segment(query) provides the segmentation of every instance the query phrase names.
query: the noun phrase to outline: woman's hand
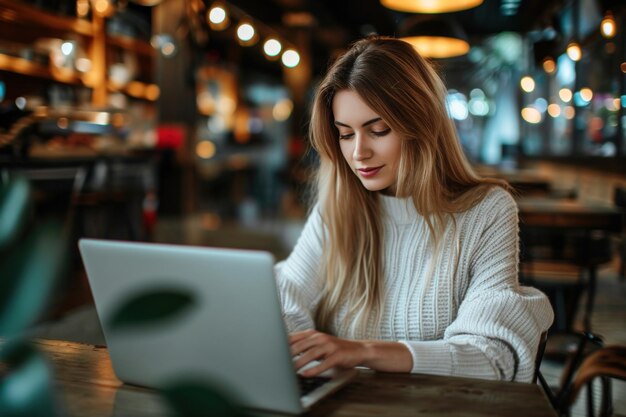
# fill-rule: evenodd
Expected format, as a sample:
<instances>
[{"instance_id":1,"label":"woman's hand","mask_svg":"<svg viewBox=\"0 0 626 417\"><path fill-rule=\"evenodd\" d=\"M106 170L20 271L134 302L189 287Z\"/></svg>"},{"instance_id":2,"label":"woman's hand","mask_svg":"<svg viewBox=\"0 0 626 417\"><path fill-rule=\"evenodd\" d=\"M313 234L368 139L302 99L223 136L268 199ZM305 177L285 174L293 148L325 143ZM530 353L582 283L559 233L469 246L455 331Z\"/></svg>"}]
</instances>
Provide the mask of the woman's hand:
<instances>
[{"instance_id":1,"label":"woman's hand","mask_svg":"<svg viewBox=\"0 0 626 417\"><path fill-rule=\"evenodd\" d=\"M300 369L310 362L316 360L320 363L300 373L306 377L311 377L316 376L325 371L334 367L347 368L352 368L359 365L363 365L367 361L368 348L366 342L341 339L328 334L313 330L301 331L290 335L289 339L291 347L291 352L294 357L301 354L297 359L295 363L296 369Z\"/></svg>"},{"instance_id":2,"label":"woman's hand","mask_svg":"<svg viewBox=\"0 0 626 417\"><path fill-rule=\"evenodd\" d=\"M334 367L349 368L362 365L378 371L391 372L410 372L413 365L413 359L407 347L403 343L382 341L362 341L341 339L315 330L307 330L291 334L289 338L292 356L300 355L295 362L296 369L300 369L310 362L316 360L320 363L302 372L302 376L309 377L316 376L325 371Z\"/></svg>"}]
</instances>

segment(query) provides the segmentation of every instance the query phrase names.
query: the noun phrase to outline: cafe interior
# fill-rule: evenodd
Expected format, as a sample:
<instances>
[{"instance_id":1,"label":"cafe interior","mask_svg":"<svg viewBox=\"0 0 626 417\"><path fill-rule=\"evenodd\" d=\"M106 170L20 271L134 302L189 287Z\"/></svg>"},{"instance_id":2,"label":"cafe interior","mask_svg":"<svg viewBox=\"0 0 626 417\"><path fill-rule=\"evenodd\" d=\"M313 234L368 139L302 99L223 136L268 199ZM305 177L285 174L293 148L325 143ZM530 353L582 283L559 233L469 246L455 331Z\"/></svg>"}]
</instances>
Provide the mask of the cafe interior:
<instances>
[{"instance_id":1,"label":"cafe interior","mask_svg":"<svg viewBox=\"0 0 626 417\"><path fill-rule=\"evenodd\" d=\"M70 366L70 355L106 357L106 344L78 247L78 239L91 238L270 251L276 260L285 259L296 243L310 209L311 173L318 161L306 138L311 100L327 67L356 40L375 34L405 39L433 64L447 87L446 105L467 158L478 174L507 180L514 191L520 218L519 282L539 288L549 297L556 316L537 357L537 383L530 387L543 403L520 401L504 409L492 404L513 397L514 383L488 395L494 409L481 397L449 401L467 411L482 405L475 415L626 415L626 17L626 2L620 0L9 0L0 0L0 414L9 416L166 415L154 394L137 388L125 389L107 366L79 371ZM313 415L384 415L359 406L349 390L339 403L312 411ZM421 409L420 380L402 390L407 414L444 415L444 408Z\"/></svg>"}]
</instances>

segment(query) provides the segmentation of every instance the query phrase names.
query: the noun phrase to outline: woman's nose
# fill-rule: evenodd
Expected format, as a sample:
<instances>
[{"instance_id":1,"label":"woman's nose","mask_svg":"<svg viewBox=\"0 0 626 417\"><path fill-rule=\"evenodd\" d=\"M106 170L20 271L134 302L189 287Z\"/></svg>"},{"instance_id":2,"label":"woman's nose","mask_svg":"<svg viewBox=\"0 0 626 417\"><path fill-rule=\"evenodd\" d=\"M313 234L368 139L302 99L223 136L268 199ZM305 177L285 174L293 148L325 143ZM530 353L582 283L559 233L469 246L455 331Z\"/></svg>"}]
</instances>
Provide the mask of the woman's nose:
<instances>
[{"instance_id":1,"label":"woman's nose","mask_svg":"<svg viewBox=\"0 0 626 417\"><path fill-rule=\"evenodd\" d=\"M367 139L360 135L355 136L355 144L353 152L353 159L357 161L363 160L369 158L371 155L371 149L369 146Z\"/></svg>"}]
</instances>

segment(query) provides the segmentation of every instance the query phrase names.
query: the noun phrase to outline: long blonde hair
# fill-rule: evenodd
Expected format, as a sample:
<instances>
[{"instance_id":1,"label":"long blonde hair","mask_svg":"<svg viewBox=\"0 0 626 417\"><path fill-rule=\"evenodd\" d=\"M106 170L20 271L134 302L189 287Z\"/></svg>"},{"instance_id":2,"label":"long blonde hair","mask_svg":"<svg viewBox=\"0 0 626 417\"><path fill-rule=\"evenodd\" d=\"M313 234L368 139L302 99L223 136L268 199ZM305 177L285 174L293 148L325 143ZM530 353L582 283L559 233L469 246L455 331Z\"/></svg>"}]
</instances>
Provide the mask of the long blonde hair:
<instances>
[{"instance_id":1,"label":"long blonde hair","mask_svg":"<svg viewBox=\"0 0 626 417\"><path fill-rule=\"evenodd\" d=\"M353 90L402 138L400 163L397 175L396 196L411 198L418 213L425 218L435 247L440 249L439 243L452 214L465 211L479 202L493 184L506 187L506 183L493 179L482 179L475 174L464 155L453 123L448 116L445 104L446 90L435 69L406 42L387 37L370 37L357 42L332 65L319 86L314 100L309 134L312 146L321 156L316 181L320 213L326 230L322 263L326 284L316 314L317 327L328 331L341 306L347 306L346 319L339 325L355 338L371 323L377 329L383 310L383 232L378 194L365 189L342 156L332 110L334 95L341 90Z\"/></svg>"}]
</instances>

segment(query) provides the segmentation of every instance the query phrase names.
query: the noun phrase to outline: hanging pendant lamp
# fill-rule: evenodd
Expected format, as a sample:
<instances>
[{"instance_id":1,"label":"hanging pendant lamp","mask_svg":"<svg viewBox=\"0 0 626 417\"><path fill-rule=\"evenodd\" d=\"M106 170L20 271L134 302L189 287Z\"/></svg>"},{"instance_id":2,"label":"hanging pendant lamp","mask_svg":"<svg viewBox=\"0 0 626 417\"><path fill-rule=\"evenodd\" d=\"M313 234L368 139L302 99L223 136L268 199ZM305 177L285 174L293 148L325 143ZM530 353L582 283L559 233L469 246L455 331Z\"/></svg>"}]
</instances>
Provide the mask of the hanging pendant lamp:
<instances>
[{"instance_id":1,"label":"hanging pendant lamp","mask_svg":"<svg viewBox=\"0 0 626 417\"><path fill-rule=\"evenodd\" d=\"M469 9L477 6L483 3L483 0L380 0L380 2L383 6L393 10L404 12L417 13L426 13L430 14L454 12Z\"/></svg>"},{"instance_id":2,"label":"hanging pendant lamp","mask_svg":"<svg viewBox=\"0 0 626 417\"><path fill-rule=\"evenodd\" d=\"M425 19L419 15L414 17L406 19L403 23L400 31L401 37L400 39L409 43L424 57L437 59L444 58L449 58L463 55L469 52L470 48L469 40L467 35L461 26L455 21L449 18L433 18Z\"/></svg>"}]
</instances>

